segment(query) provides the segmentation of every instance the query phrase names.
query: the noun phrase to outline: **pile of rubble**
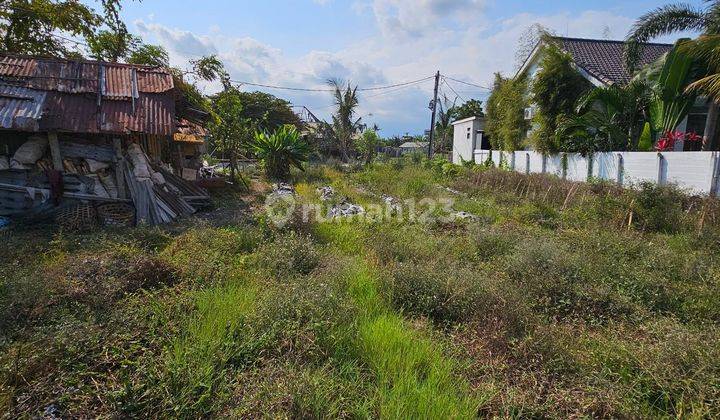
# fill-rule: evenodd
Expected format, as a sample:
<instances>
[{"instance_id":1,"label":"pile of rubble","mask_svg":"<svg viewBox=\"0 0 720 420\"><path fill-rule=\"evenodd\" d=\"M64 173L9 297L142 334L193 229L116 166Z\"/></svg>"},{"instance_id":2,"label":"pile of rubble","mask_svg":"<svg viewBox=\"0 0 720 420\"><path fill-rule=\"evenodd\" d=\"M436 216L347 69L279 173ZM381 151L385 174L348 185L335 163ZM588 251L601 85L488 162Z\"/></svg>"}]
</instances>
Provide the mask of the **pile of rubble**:
<instances>
[{"instance_id":1,"label":"pile of rubble","mask_svg":"<svg viewBox=\"0 0 720 420\"><path fill-rule=\"evenodd\" d=\"M329 186L324 186L326 187L320 187L316 190L319 195L320 193L320 199L323 201L327 201L331 200L335 193L334 189L333 188Z\"/></svg>"},{"instance_id":2,"label":"pile of rubble","mask_svg":"<svg viewBox=\"0 0 720 420\"><path fill-rule=\"evenodd\" d=\"M347 198L345 198L340 202L342 203L332 206L327 217L331 218L342 217L346 217L365 213L365 209L361 206L349 202Z\"/></svg>"},{"instance_id":3,"label":"pile of rubble","mask_svg":"<svg viewBox=\"0 0 720 420\"><path fill-rule=\"evenodd\" d=\"M394 197L384 194L380 197L385 203L388 207L391 213L400 213L402 212L402 208L401 201L398 199Z\"/></svg>"},{"instance_id":4,"label":"pile of rubble","mask_svg":"<svg viewBox=\"0 0 720 420\"><path fill-rule=\"evenodd\" d=\"M284 196L295 196L295 189L292 185L285 183L279 183L277 184L272 184L273 192L270 194L277 197Z\"/></svg>"},{"instance_id":5,"label":"pile of rubble","mask_svg":"<svg viewBox=\"0 0 720 420\"><path fill-rule=\"evenodd\" d=\"M210 198L205 191L174 174L168 165L152 163L139 144L131 142L124 151L120 144L113 145L101 142L62 141L58 143L55 152L50 151L48 139L40 137L31 137L19 147L12 157L0 156L0 216L24 215L51 211L62 203L65 207L74 203L125 203L134 206L135 222L153 225L168 223L180 217L195 213L197 209L210 204ZM56 169L62 166L62 171Z\"/></svg>"}]
</instances>

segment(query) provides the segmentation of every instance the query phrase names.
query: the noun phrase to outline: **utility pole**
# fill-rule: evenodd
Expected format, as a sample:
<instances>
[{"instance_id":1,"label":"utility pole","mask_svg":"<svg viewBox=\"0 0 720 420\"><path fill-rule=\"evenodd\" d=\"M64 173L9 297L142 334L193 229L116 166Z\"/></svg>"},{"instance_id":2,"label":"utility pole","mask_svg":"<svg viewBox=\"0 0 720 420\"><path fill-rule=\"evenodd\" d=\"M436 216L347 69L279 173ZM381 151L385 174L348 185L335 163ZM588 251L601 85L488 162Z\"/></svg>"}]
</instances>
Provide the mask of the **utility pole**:
<instances>
[{"instance_id":1,"label":"utility pole","mask_svg":"<svg viewBox=\"0 0 720 420\"><path fill-rule=\"evenodd\" d=\"M432 112L431 119L431 126L429 134L428 159L432 157L433 149L434 130L435 126L436 116L436 112L438 96L438 92L440 79L440 71L437 71L435 77L434 96L432 101L430 104L430 108Z\"/></svg>"}]
</instances>

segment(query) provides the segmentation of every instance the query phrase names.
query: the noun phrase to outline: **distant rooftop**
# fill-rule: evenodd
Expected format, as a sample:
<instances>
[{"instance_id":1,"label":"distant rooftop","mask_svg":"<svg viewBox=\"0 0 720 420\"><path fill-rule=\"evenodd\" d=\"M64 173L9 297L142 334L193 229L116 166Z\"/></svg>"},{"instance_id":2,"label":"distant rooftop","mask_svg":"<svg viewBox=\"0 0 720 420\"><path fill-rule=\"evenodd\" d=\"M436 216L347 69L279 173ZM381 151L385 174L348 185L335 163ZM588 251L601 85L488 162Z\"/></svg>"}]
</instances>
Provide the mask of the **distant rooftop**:
<instances>
[{"instance_id":1,"label":"distant rooftop","mask_svg":"<svg viewBox=\"0 0 720 420\"><path fill-rule=\"evenodd\" d=\"M405 142L399 147L402 148L423 148L428 147L429 143L425 142Z\"/></svg>"}]
</instances>

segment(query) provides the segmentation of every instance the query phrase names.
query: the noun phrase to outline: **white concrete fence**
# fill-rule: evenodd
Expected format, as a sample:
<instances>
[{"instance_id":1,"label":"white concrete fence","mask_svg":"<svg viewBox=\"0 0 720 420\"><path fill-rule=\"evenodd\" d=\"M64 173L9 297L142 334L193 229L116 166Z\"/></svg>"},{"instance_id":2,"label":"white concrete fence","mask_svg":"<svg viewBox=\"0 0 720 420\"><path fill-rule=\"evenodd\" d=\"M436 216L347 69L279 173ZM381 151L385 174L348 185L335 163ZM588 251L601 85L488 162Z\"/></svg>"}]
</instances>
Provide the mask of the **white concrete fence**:
<instances>
[{"instance_id":1,"label":"white concrete fence","mask_svg":"<svg viewBox=\"0 0 720 420\"><path fill-rule=\"evenodd\" d=\"M646 181L656 182L662 185L671 183L690 193L717 195L719 191L720 161L720 152L604 152L585 157L579 154L571 153L545 156L533 151L524 151L506 152L483 150L474 150L474 159L476 163L485 163L490 152L496 166L500 165L501 159L511 169L521 173L548 173L573 181L587 181L593 179L607 180L626 186ZM563 154L566 158L567 165L563 165Z\"/></svg>"}]
</instances>

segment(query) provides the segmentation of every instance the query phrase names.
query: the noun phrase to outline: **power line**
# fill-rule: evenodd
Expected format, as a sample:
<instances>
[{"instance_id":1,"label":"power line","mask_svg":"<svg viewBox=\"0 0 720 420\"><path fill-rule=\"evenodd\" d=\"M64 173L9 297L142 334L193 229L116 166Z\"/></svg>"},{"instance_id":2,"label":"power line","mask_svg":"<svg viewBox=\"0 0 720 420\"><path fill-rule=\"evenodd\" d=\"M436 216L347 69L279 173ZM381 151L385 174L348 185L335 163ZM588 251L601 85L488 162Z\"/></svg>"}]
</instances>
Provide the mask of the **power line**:
<instances>
[{"instance_id":1,"label":"power line","mask_svg":"<svg viewBox=\"0 0 720 420\"><path fill-rule=\"evenodd\" d=\"M279 86L266 84L255 83L236 80L230 80L231 82L243 85L283 90L309 92L335 92L335 89L304 88ZM357 88L358 93L359 92L381 90L389 89L397 87L405 86L421 82L427 80L431 79L435 76L429 76L429 77L407 82L383 86L378 86L366 88Z\"/></svg>"},{"instance_id":2,"label":"power line","mask_svg":"<svg viewBox=\"0 0 720 420\"><path fill-rule=\"evenodd\" d=\"M408 88L414 86L412 85L406 85L395 89L373 95L365 96L364 99L368 99L386 95L398 92L399 91L404 90ZM429 80L431 79L424 79L420 81L414 84L418 84Z\"/></svg>"},{"instance_id":3,"label":"power line","mask_svg":"<svg viewBox=\"0 0 720 420\"><path fill-rule=\"evenodd\" d=\"M466 99L461 96L448 82L444 75L442 80L445 85L458 97L464 102L466 102Z\"/></svg>"},{"instance_id":4,"label":"power line","mask_svg":"<svg viewBox=\"0 0 720 420\"><path fill-rule=\"evenodd\" d=\"M452 78L447 76L442 76L445 78L449 80L451 80L455 82L471 86L490 91L492 91L492 88L491 88L477 84L472 83Z\"/></svg>"}]
</instances>

